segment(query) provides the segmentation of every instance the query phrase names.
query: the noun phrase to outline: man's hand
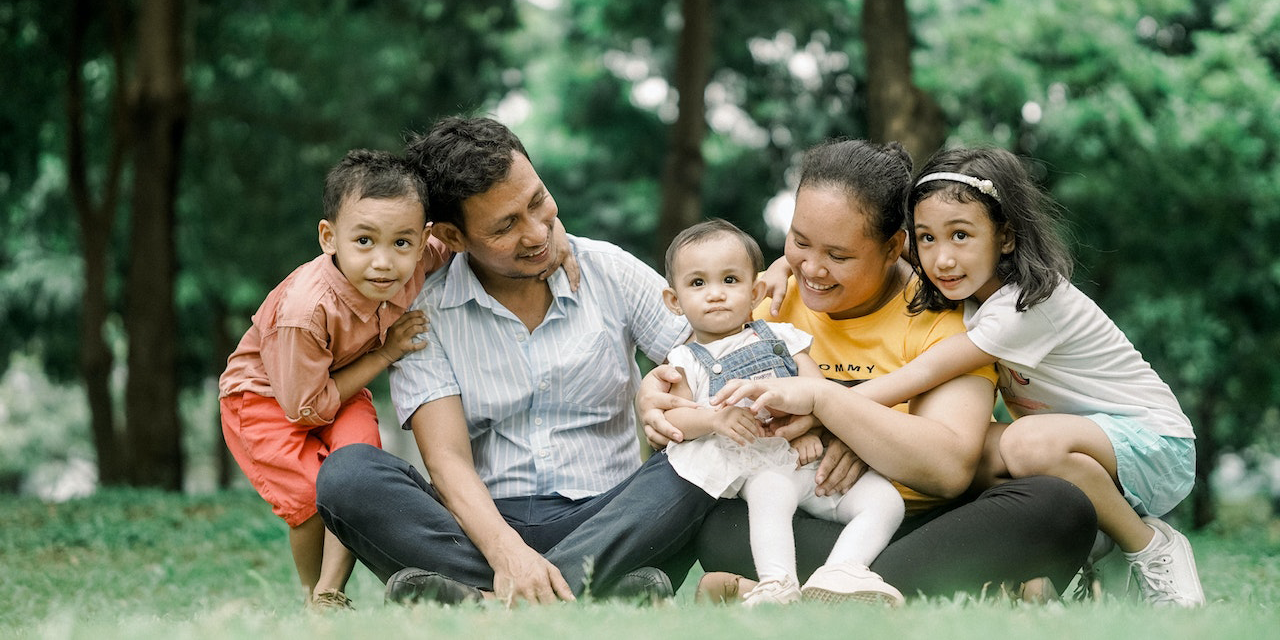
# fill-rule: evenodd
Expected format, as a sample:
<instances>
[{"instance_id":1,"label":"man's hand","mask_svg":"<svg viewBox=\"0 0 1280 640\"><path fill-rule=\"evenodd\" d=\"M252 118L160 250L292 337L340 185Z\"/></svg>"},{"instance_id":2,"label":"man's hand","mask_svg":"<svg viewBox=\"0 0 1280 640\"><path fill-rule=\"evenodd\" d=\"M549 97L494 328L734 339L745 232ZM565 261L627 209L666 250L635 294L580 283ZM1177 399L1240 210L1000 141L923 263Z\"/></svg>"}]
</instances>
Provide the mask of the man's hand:
<instances>
[{"instance_id":1,"label":"man's hand","mask_svg":"<svg viewBox=\"0 0 1280 640\"><path fill-rule=\"evenodd\" d=\"M497 562L491 562L494 572L494 592L496 597L510 607L522 602L538 604L551 604L562 600L571 601L576 599L557 567L525 544L505 552Z\"/></svg>"},{"instance_id":2,"label":"man's hand","mask_svg":"<svg viewBox=\"0 0 1280 640\"><path fill-rule=\"evenodd\" d=\"M697 404L691 400L670 393L673 384L680 383L682 376L676 367L664 364L656 367L643 378L637 393L636 405L649 445L656 451L664 449L670 442L682 442L684 437L682 432L669 422L665 416L667 410L678 408L698 408Z\"/></svg>"},{"instance_id":3,"label":"man's hand","mask_svg":"<svg viewBox=\"0 0 1280 640\"><path fill-rule=\"evenodd\" d=\"M407 312L394 322L388 331L384 345L377 350L378 354L390 364L394 363L407 353L418 351L426 347L427 343L424 335L429 327L429 323L423 310L414 309Z\"/></svg>"},{"instance_id":4,"label":"man's hand","mask_svg":"<svg viewBox=\"0 0 1280 640\"><path fill-rule=\"evenodd\" d=\"M831 435L826 442L826 449L815 475L816 488L815 496L832 496L845 494L869 468L843 441Z\"/></svg>"}]
</instances>

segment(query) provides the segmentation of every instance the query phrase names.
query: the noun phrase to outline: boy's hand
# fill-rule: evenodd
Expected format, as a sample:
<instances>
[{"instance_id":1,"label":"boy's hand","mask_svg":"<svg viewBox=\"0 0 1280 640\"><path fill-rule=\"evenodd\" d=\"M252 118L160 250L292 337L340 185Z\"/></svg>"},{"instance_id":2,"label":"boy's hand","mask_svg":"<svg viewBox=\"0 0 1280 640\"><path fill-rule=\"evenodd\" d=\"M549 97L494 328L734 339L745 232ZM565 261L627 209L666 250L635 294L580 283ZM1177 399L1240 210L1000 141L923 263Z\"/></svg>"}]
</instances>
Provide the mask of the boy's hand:
<instances>
[{"instance_id":1,"label":"boy's hand","mask_svg":"<svg viewBox=\"0 0 1280 640\"><path fill-rule=\"evenodd\" d=\"M791 446L798 454L798 459L797 468L798 468L820 458L823 452L823 445L819 436L813 433L807 433L791 441Z\"/></svg>"},{"instance_id":2,"label":"boy's hand","mask_svg":"<svg viewBox=\"0 0 1280 640\"><path fill-rule=\"evenodd\" d=\"M752 412L742 407L733 406L716 409L712 418L712 427L713 431L730 439L741 446L755 441L761 434L761 423Z\"/></svg>"},{"instance_id":3,"label":"boy's hand","mask_svg":"<svg viewBox=\"0 0 1280 640\"><path fill-rule=\"evenodd\" d=\"M403 315L389 328L385 343L377 352L382 357L390 364L394 363L407 353L418 351L426 347L427 342L424 335L429 327L429 323L423 310L410 310Z\"/></svg>"},{"instance_id":4,"label":"boy's hand","mask_svg":"<svg viewBox=\"0 0 1280 640\"><path fill-rule=\"evenodd\" d=\"M770 313L773 318L777 316L786 294L789 276L793 273L785 257L778 257L759 278L766 284L765 297L771 298Z\"/></svg>"},{"instance_id":5,"label":"boy's hand","mask_svg":"<svg viewBox=\"0 0 1280 640\"><path fill-rule=\"evenodd\" d=\"M568 279L571 290L576 292L580 283L581 272L562 223L557 216L550 240L553 264L539 275L540 280L547 280L559 268L563 268Z\"/></svg>"}]
</instances>

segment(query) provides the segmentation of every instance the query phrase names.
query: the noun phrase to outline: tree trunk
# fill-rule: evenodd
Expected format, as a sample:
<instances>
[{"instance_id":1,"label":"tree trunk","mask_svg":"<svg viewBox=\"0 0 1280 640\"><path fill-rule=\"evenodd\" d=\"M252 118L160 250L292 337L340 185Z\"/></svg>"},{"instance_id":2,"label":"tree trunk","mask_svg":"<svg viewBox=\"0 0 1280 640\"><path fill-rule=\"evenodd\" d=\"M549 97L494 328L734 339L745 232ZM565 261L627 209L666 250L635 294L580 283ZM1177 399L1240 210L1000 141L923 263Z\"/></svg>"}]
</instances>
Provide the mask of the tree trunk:
<instances>
[{"instance_id":1,"label":"tree trunk","mask_svg":"<svg viewBox=\"0 0 1280 640\"><path fill-rule=\"evenodd\" d=\"M228 330L228 314L226 302L219 297L214 299L212 303L214 351L217 355L215 376L219 375L237 344L236 339ZM215 466L216 474L215 478L216 486L221 489L229 489L234 469L229 450L225 443L219 411L214 417Z\"/></svg>"},{"instance_id":2,"label":"tree trunk","mask_svg":"<svg viewBox=\"0 0 1280 640\"><path fill-rule=\"evenodd\" d=\"M1196 465L1194 489L1192 495L1192 528L1198 530L1207 526L1216 518L1216 511L1209 479L1214 470L1219 453L1219 448L1214 427L1214 416L1218 413L1214 410L1219 396L1216 387L1208 390L1198 405L1199 409L1195 423L1196 427Z\"/></svg>"},{"instance_id":3,"label":"tree trunk","mask_svg":"<svg viewBox=\"0 0 1280 640\"><path fill-rule=\"evenodd\" d=\"M113 95L111 100L112 136L101 201L95 204L88 183L86 134L84 127L84 89L82 79L85 41L91 16L88 0L76 0L71 6L67 88L68 141L68 186L79 222L84 268L84 286L81 303L79 365L86 391L100 483L107 485L123 484L127 479L127 467L120 437L116 430L110 384L113 357L103 332L109 312L106 284L109 267L109 245L118 201L120 177L128 141L125 117L124 92L123 17L118 1L106 4L110 20L110 36L115 64Z\"/></svg>"},{"instance_id":4,"label":"tree trunk","mask_svg":"<svg viewBox=\"0 0 1280 640\"><path fill-rule=\"evenodd\" d=\"M913 84L911 58L911 39L905 0L864 0L862 12L862 35L866 49L868 72L868 129L870 139L881 142L898 141L908 150L918 167L944 143L946 126L944 114L934 99Z\"/></svg>"},{"instance_id":5,"label":"tree trunk","mask_svg":"<svg viewBox=\"0 0 1280 640\"><path fill-rule=\"evenodd\" d=\"M683 23L675 67L675 86L679 96L677 120L671 130L662 183L662 200L654 253L660 261L669 243L682 230L702 219L701 186L705 169L701 146L706 132L705 91L709 79L712 51L713 23L712 0L682 0Z\"/></svg>"},{"instance_id":6,"label":"tree trunk","mask_svg":"<svg viewBox=\"0 0 1280 640\"><path fill-rule=\"evenodd\" d=\"M132 95L131 114L136 138L126 317L125 325L129 340L128 375L125 400L129 449L132 454L131 478L132 484L178 490L182 487L183 461L177 406L176 351L177 332L174 299L175 250L174 245L175 205L181 145L187 116L187 91L184 83L181 32L182 0L143 0L138 19L138 52L135 88Z\"/></svg>"}]
</instances>

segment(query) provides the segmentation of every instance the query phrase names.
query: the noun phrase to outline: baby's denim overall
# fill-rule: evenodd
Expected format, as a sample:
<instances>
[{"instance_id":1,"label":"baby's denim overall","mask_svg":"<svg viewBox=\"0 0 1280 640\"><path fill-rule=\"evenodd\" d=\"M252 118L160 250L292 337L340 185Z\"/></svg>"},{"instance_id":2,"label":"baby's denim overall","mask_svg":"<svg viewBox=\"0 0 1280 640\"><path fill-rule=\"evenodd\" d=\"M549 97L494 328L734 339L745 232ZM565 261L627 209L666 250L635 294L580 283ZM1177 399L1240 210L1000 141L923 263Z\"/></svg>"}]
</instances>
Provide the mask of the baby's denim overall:
<instances>
[{"instance_id":1,"label":"baby's denim overall","mask_svg":"<svg viewBox=\"0 0 1280 640\"><path fill-rule=\"evenodd\" d=\"M719 360L714 359L706 348L694 342L688 344L691 351L708 372L709 380L709 395L713 396L731 379L760 379L778 377L788 377L797 375L797 367L785 343L774 335L764 320L755 320L747 326L755 330L760 339L727 354Z\"/></svg>"}]
</instances>

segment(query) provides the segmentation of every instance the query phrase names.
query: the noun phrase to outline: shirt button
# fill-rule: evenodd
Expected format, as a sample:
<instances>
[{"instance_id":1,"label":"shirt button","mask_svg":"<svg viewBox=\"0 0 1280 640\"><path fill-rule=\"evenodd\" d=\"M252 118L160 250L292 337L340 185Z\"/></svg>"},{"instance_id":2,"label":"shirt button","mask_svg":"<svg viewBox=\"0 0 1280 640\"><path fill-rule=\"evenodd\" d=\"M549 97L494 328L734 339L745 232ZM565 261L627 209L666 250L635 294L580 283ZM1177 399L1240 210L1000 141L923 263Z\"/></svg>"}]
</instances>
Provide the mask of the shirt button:
<instances>
[{"instance_id":1,"label":"shirt button","mask_svg":"<svg viewBox=\"0 0 1280 640\"><path fill-rule=\"evenodd\" d=\"M523 334L517 334L516 339L519 342L523 342L526 340L526 336Z\"/></svg>"},{"instance_id":2,"label":"shirt button","mask_svg":"<svg viewBox=\"0 0 1280 640\"><path fill-rule=\"evenodd\" d=\"M545 390L549 388L549 384L548 382L544 380L539 383L539 389L541 390Z\"/></svg>"},{"instance_id":3,"label":"shirt button","mask_svg":"<svg viewBox=\"0 0 1280 640\"><path fill-rule=\"evenodd\" d=\"M548 451L544 449L539 451L539 457L543 458L544 459L549 457L549 453Z\"/></svg>"},{"instance_id":4,"label":"shirt button","mask_svg":"<svg viewBox=\"0 0 1280 640\"><path fill-rule=\"evenodd\" d=\"M543 424L543 420L540 418L535 418L533 422L536 426L540 426Z\"/></svg>"},{"instance_id":5,"label":"shirt button","mask_svg":"<svg viewBox=\"0 0 1280 640\"><path fill-rule=\"evenodd\" d=\"M307 416L311 415L312 411L308 408L304 408L300 411L302 415Z\"/></svg>"}]
</instances>

